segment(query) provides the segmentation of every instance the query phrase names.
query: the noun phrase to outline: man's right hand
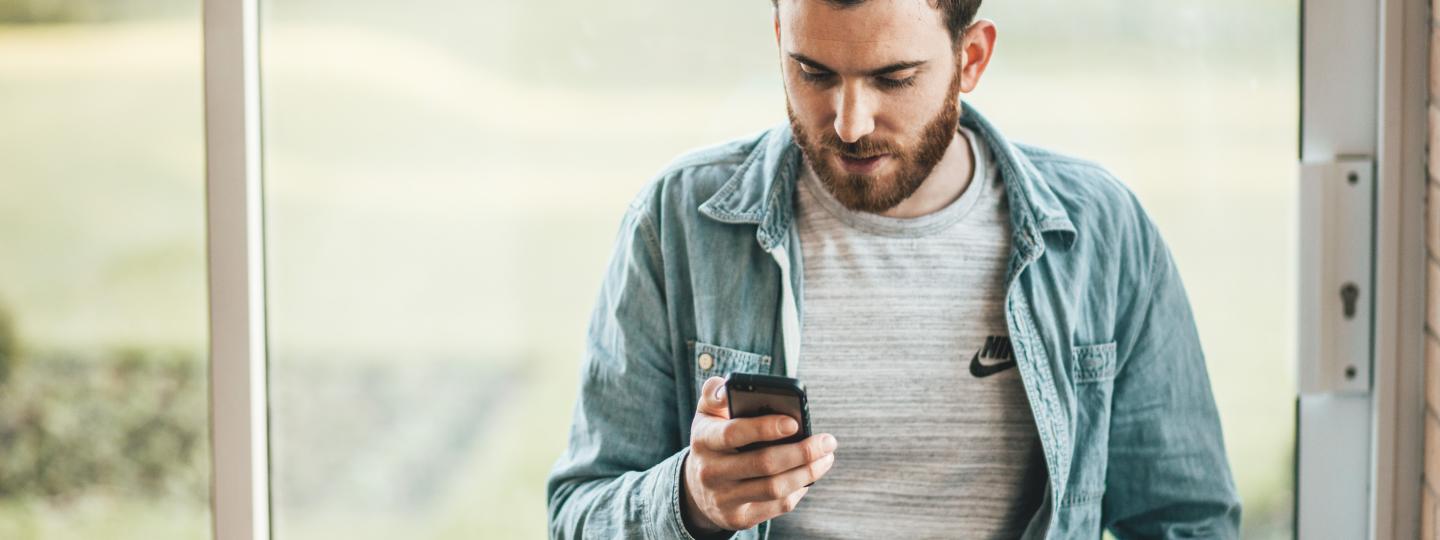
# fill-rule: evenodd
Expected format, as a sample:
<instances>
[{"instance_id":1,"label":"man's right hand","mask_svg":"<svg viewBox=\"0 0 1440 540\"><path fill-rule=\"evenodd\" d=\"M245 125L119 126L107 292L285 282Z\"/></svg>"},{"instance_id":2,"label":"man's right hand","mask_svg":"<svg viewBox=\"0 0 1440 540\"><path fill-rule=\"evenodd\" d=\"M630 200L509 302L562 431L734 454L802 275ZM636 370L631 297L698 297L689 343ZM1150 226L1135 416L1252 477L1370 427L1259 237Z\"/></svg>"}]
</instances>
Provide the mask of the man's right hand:
<instances>
[{"instance_id":1,"label":"man's right hand","mask_svg":"<svg viewBox=\"0 0 1440 540\"><path fill-rule=\"evenodd\" d=\"M807 486L824 476L833 465L836 440L830 434L816 434L799 442L740 452L736 449L755 442L778 440L794 434L800 427L793 418L783 415L730 419L723 386L724 378L712 377L704 383L691 430L690 451L683 465L682 488L684 522L692 533L710 534L728 530L745 530L793 510L808 491Z\"/></svg>"}]
</instances>

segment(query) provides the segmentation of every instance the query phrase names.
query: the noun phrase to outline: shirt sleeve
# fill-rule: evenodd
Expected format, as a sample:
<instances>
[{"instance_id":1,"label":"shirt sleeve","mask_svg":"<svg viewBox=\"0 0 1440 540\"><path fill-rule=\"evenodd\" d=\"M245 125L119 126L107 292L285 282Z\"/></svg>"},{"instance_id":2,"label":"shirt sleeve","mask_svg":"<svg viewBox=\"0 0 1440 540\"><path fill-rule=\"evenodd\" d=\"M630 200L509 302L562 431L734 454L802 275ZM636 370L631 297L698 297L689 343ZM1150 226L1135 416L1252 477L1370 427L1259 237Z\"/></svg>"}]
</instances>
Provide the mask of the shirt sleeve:
<instances>
[{"instance_id":1,"label":"shirt sleeve","mask_svg":"<svg viewBox=\"0 0 1440 540\"><path fill-rule=\"evenodd\" d=\"M1102 522L1118 538L1238 538L1241 508L1224 447L1220 422L1191 308L1170 254L1153 224L1140 212L1140 244L1148 264L1132 269L1139 277L1132 302L1118 321L1117 366L1112 406L1105 494L1102 505Z\"/></svg>"},{"instance_id":2,"label":"shirt sleeve","mask_svg":"<svg viewBox=\"0 0 1440 540\"><path fill-rule=\"evenodd\" d=\"M568 445L550 473L547 483L549 526L552 538L689 538L680 515L680 474L688 449L680 440L679 418L662 265L656 228L643 208L632 206L622 223L588 329L579 388Z\"/></svg>"}]
</instances>

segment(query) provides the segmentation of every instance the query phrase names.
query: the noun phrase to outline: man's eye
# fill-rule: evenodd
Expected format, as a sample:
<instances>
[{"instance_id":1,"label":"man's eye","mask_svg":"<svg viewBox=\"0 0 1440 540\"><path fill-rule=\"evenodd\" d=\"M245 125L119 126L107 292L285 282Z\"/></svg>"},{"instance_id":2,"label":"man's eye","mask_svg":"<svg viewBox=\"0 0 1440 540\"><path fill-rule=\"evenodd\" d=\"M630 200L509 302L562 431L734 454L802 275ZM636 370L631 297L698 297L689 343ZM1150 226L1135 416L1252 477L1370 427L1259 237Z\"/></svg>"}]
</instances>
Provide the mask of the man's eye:
<instances>
[{"instance_id":1,"label":"man's eye","mask_svg":"<svg viewBox=\"0 0 1440 540\"><path fill-rule=\"evenodd\" d=\"M877 84L883 88L892 89L904 88L913 85L915 81L915 76L912 76L901 79L897 79L886 77L881 77L877 78Z\"/></svg>"},{"instance_id":2,"label":"man's eye","mask_svg":"<svg viewBox=\"0 0 1440 540\"><path fill-rule=\"evenodd\" d=\"M815 70L807 66L801 65L800 75L806 80L812 82L821 82L829 79L833 74L825 71Z\"/></svg>"}]
</instances>

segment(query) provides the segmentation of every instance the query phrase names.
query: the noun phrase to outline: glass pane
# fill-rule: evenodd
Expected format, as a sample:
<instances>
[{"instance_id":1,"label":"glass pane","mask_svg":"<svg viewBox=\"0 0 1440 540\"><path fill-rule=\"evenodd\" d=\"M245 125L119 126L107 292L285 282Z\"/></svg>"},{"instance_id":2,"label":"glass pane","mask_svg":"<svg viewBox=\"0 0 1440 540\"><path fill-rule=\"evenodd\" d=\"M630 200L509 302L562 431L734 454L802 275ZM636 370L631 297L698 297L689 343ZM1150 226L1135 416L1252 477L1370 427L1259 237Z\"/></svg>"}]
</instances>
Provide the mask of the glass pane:
<instances>
[{"instance_id":1,"label":"glass pane","mask_svg":"<svg viewBox=\"0 0 1440 540\"><path fill-rule=\"evenodd\" d=\"M390 1L266 0L262 5L275 531L280 539L335 537L382 538L542 537L546 534L544 479L568 432L584 329L624 205L659 168L684 150L755 132L785 120L769 2L485 2L426 0L398 9ZM1195 305L1246 511L1246 537L1285 536L1290 506L1293 299L1293 166L1296 143L1296 2L1184 1L1151 7L1108 0L1027 4L988 2L980 12L1001 26L1000 52L972 100L1012 137L1088 157L1110 166L1137 191L1171 244Z\"/></svg>"},{"instance_id":2,"label":"glass pane","mask_svg":"<svg viewBox=\"0 0 1440 540\"><path fill-rule=\"evenodd\" d=\"M0 538L195 539L210 536L207 335L201 39L198 1L0 0Z\"/></svg>"},{"instance_id":3,"label":"glass pane","mask_svg":"<svg viewBox=\"0 0 1440 540\"><path fill-rule=\"evenodd\" d=\"M760 129L783 116L783 102L776 99L768 2L704 3L676 11L673 4L651 1L532 3L429 0L399 10L387 1L268 0L262 7L272 403L274 512L277 538L538 538L546 535L543 478L566 440L584 328L620 213L633 194L665 161L688 148Z\"/></svg>"}]
</instances>

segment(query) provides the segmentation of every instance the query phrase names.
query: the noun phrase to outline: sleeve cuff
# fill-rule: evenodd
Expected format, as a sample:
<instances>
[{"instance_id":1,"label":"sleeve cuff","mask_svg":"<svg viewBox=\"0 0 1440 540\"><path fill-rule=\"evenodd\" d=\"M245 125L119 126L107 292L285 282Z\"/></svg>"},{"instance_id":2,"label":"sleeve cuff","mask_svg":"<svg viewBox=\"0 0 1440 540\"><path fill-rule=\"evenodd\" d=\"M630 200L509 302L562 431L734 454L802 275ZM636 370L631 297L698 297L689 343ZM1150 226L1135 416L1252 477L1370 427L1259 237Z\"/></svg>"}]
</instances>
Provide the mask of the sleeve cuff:
<instances>
[{"instance_id":1,"label":"sleeve cuff","mask_svg":"<svg viewBox=\"0 0 1440 540\"><path fill-rule=\"evenodd\" d=\"M696 540L688 531L684 525L681 495L681 477L684 463L690 452L690 447L687 446L670 458L671 462L666 464L663 474L658 477L659 482L654 491L656 504L651 507L659 513L649 521L658 529L655 538L676 538L684 540Z\"/></svg>"},{"instance_id":2,"label":"sleeve cuff","mask_svg":"<svg viewBox=\"0 0 1440 540\"><path fill-rule=\"evenodd\" d=\"M651 512L647 520L651 525L650 538L663 539L677 538L683 540L697 540L687 529L684 523L680 489L684 463L691 449L687 446L672 456L657 469L662 474L654 475L649 508ZM713 540L717 538L729 538L734 536L733 531L730 535L707 537L702 540Z\"/></svg>"}]
</instances>

